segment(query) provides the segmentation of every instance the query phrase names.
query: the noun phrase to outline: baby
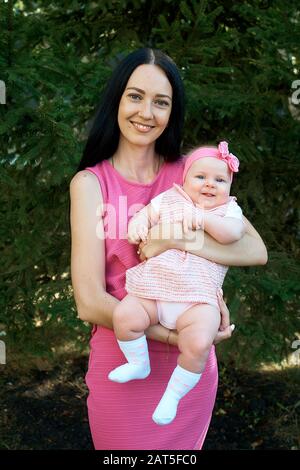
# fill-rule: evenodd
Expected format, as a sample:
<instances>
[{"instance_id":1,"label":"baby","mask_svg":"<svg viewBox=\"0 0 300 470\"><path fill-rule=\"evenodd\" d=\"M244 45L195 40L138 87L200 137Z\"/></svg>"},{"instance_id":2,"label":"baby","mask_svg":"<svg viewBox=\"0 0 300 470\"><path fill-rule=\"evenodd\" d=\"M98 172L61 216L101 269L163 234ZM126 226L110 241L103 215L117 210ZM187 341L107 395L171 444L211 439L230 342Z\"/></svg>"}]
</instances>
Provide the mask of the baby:
<instances>
[{"instance_id":1,"label":"baby","mask_svg":"<svg viewBox=\"0 0 300 470\"><path fill-rule=\"evenodd\" d=\"M222 285L228 268L181 250L170 249L157 256L151 258L128 270L126 274L126 289L128 294L116 307L113 314L113 326L120 348L128 362L110 372L109 380L122 383L132 380L146 378L150 373L150 366L147 342L144 332L149 326L159 323L170 329L176 329L178 333L178 347L180 352L177 363L166 389L152 417L157 424L163 425L171 423L176 416L179 400L197 384L200 379L214 339L220 326L220 314L217 297L217 291ZM186 159L183 174L183 186L174 184L172 188L157 196L131 219L128 226L128 239L131 244L138 244L141 240L146 241L149 229L157 223L172 222L181 222L185 231L202 229L222 244L229 244L241 238L245 232L242 211L230 193L233 173L238 171L239 160L229 152L227 142L221 142L218 147L200 147L191 152Z\"/></svg>"}]
</instances>

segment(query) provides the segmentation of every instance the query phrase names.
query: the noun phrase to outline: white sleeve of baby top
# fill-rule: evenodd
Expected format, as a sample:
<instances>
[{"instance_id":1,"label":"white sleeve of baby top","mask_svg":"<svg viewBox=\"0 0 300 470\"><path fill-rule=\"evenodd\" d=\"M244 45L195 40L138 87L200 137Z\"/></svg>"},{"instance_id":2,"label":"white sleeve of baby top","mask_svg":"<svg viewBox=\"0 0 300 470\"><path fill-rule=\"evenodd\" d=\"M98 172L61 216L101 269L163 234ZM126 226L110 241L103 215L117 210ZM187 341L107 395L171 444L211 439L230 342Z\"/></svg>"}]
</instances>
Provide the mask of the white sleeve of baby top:
<instances>
[{"instance_id":1,"label":"white sleeve of baby top","mask_svg":"<svg viewBox=\"0 0 300 470\"><path fill-rule=\"evenodd\" d=\"M161 202L163 197L165 193L163 192L158 195L159 196L154 197L151 201L151 206L154 211L158 214L159 214L160 210Z\"/></svg>"},{"instance_id":2,"label":"white sleeve of baby top","mask_svg":"<svg viewBox=\"0 0 300 470\"><path fill-rule=\"evenodd\" d=\"M244 219L243 218L243 214L242 210L239 205L238 205L234 199L232 199L228 205L226 212L224 217L229 217L236 218L240 220Z\"/></svg>"}]
</instances>

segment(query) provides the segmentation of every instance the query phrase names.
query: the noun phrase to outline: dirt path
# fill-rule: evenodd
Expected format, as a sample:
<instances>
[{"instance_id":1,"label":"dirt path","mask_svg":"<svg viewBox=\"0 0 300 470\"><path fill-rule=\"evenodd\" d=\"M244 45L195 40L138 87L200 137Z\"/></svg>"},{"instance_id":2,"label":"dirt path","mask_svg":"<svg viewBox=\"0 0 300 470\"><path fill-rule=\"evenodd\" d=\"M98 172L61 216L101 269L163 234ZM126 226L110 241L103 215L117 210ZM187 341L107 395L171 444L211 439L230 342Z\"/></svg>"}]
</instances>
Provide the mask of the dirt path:
<instances>
[{"instance_id":1,"label":"dirt path","mask_svg":"<svg viewBox=\"0 0 300 470\"><path fill-rule=\"evenodd\" d=\"M12 371L4 370L0 378L0 449L92 449L85 404L87 393L84 379L87 363L87 356L62 360L60 364L43 371L44 365L26 371L16 370ZM205 445L205 449L300 449L300 441L298 428L300 403L298 396L299 370L278 372L270 374L242 372L220 366L220 383L215 411Z\"/></svg>"}]
</instances>

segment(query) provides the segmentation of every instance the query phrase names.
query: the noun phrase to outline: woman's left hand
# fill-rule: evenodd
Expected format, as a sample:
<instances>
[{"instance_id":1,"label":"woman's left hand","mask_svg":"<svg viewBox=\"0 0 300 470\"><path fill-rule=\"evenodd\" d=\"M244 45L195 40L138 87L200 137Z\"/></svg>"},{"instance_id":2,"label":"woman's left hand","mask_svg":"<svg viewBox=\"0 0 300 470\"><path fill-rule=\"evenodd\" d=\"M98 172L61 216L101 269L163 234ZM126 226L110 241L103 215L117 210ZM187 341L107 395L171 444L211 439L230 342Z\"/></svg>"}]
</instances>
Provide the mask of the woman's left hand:
<instances>
[{"instance_id":1,"label":"woman's left hand","mask_svg":"<svg viewBox=\"0 0 300 470\"><path fill-rule=\"evenodd\" d=\"M137 252L140 257L141 261L158 255L163 252L172 247L172 241L174 238L175 227L174 229L175 224L158 224L153 226L148 233L147 239L145 242L141 242L138 247ZM176 224L181 225L182 224Z\"/></svg>"},{"instance_id":2,"label":"woman's left hand","mask_svg":"<svg viewBox=\"0 0 300 470\"><path fill-rule=\"evenodd\" d=\"M214 340L215 345L224 340L230 338L235 327L234 323L230 325L230 317L228 308L225 302L224 302L222 289L219 289L217 293L218 300L220 311L221 317L221 321L219 329L216 336Z\"/></svg>"},{"instance_id":3,"label":"woman's left hand","mask_svg":"<svg viewBox=\"0 0 300 470\"><path fill-rule=\"evenodd\" d=\"M160 240L154 240L150 239L145 242L140 243L138 248L137 253L139 256L141 261L143 261L147 259L158 255L164 251L165 251Z\"/></svg>"}]
</instances>

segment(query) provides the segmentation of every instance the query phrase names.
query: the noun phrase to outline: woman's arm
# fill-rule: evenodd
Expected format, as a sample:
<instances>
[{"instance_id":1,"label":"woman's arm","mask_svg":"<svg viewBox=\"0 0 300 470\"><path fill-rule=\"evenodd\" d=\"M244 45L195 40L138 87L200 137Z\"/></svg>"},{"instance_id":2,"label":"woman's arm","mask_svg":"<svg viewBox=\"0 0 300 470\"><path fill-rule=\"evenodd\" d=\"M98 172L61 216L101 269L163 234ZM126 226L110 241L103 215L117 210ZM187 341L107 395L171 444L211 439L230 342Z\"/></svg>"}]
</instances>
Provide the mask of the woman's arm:
<instances>
[{"instance_id":1,"label":"woman's arm","mask_svg":"<svg viewBox=\"0 0 300 470\"><path fill-rule=\"evenodd\" d=\"M196 233L200 240L200 244L195 241L193 247L189 241L183 241L183 247L188 249L189 252L218 263L230 266L243 266L262 265L267 263L267 250L259 234L245 217L242 217L246 227L246 232L241 239L229 245L222 245L215 241L212 237L207 234L204 234L204 241L201 247L201 239L203 239L203 233L202 236Z\"/></svg>"},{"instance_id":2,"label":"woman's arm","mask_svg":"<svg viewBox=\"0 0 300 470\"><path fill-rule=\"evenodd\" d=\"M183 235L182 224L164 224L153 227L149 232L146 244L141 243L139 248L141 253L141 260L155 256L168 249L173 248L183 250L212 261L229 266L240 266L263 265L267 263L267 250L259 234L245 217L242 218L246 226L246 233L241 239L229 245L223 245L219 243L206 233L201 230L191 231Z\"/></svg>"},{"instance_id":3,"label":"woman's arm","mask_svg":"<svg viewBox=\"0 0 300 470\"><path fill-rule=\"evenodd\" d=\"M70 214L71 228L71 274L75 300L79 317L84 321L112 328L112 313L114 308L119 301L106 292L105 277L105 256L104 231L102 217L101 204L103 200L99 183L97 177L89 171L84 170L77 173L73 178L70 185L71 210Z\"/></svg>"}]
</instances>

